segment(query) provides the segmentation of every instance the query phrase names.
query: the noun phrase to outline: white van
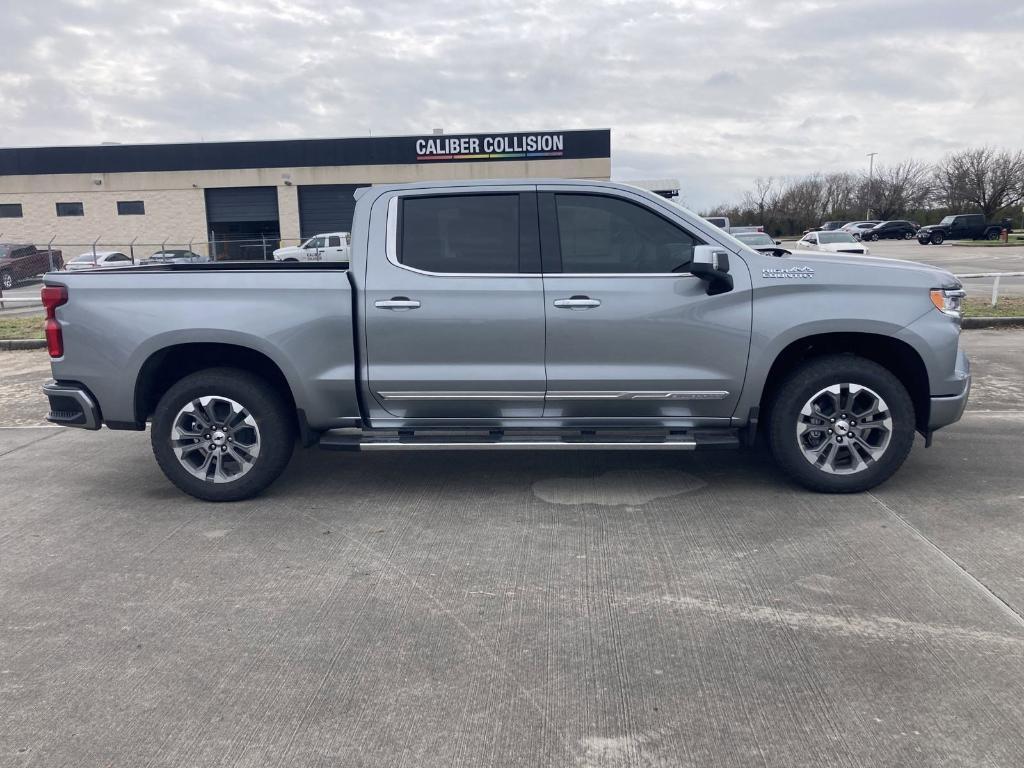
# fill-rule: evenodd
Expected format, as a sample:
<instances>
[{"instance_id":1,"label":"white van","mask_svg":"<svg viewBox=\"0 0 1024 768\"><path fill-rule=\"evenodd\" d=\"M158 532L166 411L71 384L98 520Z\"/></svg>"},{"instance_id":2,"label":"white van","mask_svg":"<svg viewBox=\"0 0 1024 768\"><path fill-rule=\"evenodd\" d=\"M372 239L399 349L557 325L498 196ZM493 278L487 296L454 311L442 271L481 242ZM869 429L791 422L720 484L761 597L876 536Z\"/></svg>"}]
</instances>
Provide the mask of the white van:
<instances>
[{"instance_id":1,"label":"white van","mask_svg":"<svg viewBox=\"0 0 1024 768\"><path fill-rule=\"evenodd\" d=\"M315 235L300 245L280 248L273 251L273 257L275 261L336 262L349 262L351 236L350 232L333 232Z\"/></svg>"}]
</instances>

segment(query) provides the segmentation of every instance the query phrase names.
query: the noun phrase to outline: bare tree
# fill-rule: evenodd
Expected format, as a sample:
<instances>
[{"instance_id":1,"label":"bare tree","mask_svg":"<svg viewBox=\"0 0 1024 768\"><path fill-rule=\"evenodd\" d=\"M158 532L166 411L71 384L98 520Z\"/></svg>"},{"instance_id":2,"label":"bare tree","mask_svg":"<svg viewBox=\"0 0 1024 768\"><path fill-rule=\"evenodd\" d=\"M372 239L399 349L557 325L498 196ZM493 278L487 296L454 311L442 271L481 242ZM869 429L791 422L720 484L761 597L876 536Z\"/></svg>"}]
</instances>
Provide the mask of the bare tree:
<instances>
[{"instance_id":1,"label":"bare tree","mask_svg":"<svg viewBox=\"0 0 1024 768\"><path fill-rule=\"evenodd\" d=\"M758 222L763 223L767 217L769 210L774 208L778 200L778 190L774 178L770 176L766 178L757 176L754 181L754 189L745 193L742 207L756 211Z\"/></svg>"},{"instance_id":2,"label":"bare tree","mask_svg":"<svg viewBox=\"0 0 1024 768\"><path fill-rule=\"evenodd\" d=\"M966 203L975 206L988 218L992 218L998 211L1024 201L1024 151L999 150L989 147L952 152L936 165L935 172L936 187L944 203L953 209Z\"/></svg>"},{"instance_id":3,"label":"bare tree","mask_svg":"<svg viewBox=\"0 0 1024 768\"><path fill-rule=\"evenodd\" d=\"M907 215L908 211L922 209L932 195L933 183L932 169L924 163L911 159L889 166L880 166L876 169L871 191L871 199L869 205L879 218L884 220Z\"/></svg>"}]
</instances>

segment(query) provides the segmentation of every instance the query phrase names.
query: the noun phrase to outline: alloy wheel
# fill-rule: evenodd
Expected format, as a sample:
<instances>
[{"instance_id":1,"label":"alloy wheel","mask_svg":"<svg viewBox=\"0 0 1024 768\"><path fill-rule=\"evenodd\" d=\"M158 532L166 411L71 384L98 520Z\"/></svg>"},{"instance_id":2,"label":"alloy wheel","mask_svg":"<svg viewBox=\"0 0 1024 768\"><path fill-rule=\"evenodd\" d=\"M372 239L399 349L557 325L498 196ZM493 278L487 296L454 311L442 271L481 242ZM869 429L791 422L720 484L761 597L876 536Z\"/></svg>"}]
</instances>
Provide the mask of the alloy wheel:
<instances>
[{"instance_id":1,"label":"alloy wheel","mask_svg":"<svg viewBox=\"0 0 1024 768\"><path fill-rule=\"evenodd\" d=\"M196 398L185 404L174 418L172 425L171 443L178 461L192 475L206 482L225 483L239 479L252 469L260 453L261 437L256 421L248 410L239 403L227 397L211 395Z\"/></svg>"},{"instance_id":2,"label":"alloy wheel","mask_svg":"<svg viewBox=\"0 0 1024 768\"><path fill-rule=\"evenodd\" d=\"M801 410L796 427L796 435L799 447L805 459L818 469L828 474L849 475L864 471L881 459L892 437L893 421L887 404L879 394L870 388L854 383L843 383L829 386L819 391L809 398Z\"/></svg>"}]
</instances>

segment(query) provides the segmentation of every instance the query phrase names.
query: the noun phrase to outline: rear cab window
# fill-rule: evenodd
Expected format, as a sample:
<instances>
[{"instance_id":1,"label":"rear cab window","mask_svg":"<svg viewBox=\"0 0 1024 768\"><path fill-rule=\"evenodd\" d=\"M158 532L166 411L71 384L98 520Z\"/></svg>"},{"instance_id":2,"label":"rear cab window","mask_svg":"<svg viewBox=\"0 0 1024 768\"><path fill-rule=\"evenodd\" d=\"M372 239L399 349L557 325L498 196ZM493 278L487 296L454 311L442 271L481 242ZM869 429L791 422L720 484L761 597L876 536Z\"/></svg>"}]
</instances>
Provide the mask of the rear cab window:
<instances>
[{"instance_id":1,"label":"rear cab window","mask_svg":"<svg viewBox=\"0 0 1024 768\"><path fill-rule=\"evenodd\" d=\"M442 274L508 274L520 272L520 217L521 197L520 193L479 193L402 197L400 210L397 259L401 265L424 272Z\"/></svg>"}]
</instances>

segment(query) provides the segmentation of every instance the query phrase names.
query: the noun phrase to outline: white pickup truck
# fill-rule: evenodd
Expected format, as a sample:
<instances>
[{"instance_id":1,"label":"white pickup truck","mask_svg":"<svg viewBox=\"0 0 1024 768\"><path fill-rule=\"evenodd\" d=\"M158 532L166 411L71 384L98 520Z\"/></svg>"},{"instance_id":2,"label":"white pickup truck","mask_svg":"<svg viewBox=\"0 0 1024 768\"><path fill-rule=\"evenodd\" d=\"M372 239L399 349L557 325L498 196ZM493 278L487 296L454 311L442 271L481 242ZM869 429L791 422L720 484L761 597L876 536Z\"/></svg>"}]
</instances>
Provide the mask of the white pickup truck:
<instances>
[{"instance_id":1,"label":"white pickup truck","mask_svg":"<svg viewBox=\"0 0 1024 768\"><path fill-rule=\"evenodd\" d=\"M275 261L296 262L348 262L350 258L350 250L351 234L347 232L333 232L315 235L300 245L280 248L273 251L273 257Z\"/></svg>"},{"instance_id":2,"label":"white pickup truck","mask_svg":"<svg viewBox=\"0 0 1024 768\"><path fill-rule=\"evenodd\" d=\"M764 225L736 226L732 226L729 218L722 216L713 216L705 218L705 220L730 234L749 233L757 233L764 232Z\"/></svg>"}]
</instances>

